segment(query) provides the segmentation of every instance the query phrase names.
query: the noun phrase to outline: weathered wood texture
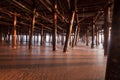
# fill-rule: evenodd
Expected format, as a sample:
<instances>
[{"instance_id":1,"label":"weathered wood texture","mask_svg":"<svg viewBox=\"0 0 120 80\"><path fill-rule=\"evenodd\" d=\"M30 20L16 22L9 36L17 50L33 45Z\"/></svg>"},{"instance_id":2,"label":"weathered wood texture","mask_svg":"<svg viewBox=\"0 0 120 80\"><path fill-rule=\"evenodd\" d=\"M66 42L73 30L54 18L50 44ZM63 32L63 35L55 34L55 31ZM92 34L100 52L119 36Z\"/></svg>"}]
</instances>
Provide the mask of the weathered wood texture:
<instances>
[{"instance_id":1,"label":"weathered wood texture","mask_svg":"<svg viewBox=\"0 0 120 80\"><path fill-rule=\"evenodd\" d=\"M120 42L120 36L117 34L120 34L120 0L114 0L114 5L113 16L112 23L111 38L111 42L109 51L107 65L106 76L105 80L120 80L120 45L119 40Z\"/></svg>"}]
</instances>

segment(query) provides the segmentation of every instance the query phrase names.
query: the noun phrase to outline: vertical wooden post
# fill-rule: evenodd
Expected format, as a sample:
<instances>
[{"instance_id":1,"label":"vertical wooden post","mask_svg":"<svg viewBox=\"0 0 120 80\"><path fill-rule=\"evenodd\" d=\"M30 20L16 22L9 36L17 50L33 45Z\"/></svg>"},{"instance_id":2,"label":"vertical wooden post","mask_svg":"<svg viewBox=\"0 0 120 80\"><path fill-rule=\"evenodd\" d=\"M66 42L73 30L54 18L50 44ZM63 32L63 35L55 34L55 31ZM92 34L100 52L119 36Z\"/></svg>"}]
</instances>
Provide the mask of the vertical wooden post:
<instances>
[{"instance_id":1,"label":"vertical wooden post","mask_svg":"<svg viewBox=\"0 0 120 80\"><path fill-rule=\"evenodd\" d=\"M19 36L20 32L18 30L17 35L17 44L19 44ZM10 36L11 34L9 30L8 40L10 40ZM10 42L9 41L9 43L10 43Z\"/></svg>"},{"instance_id":2,"label":"vertical wooden post","mask_svg":"<svg viewBox=\"0 0 120 80\"><path fill-rule=\"evenodd\" d=\"M77 17L76 22L77 22L74 34L72 45L72 47L74 47L77 35L78 27L78 14L76 14L76 19Z\"/></svg>"},{"instance_id":3,"label":"vertical wooden post","mask_svg":"<svg viewBox=\"0 0 120 80\"><path fill-rule=\"evenodd\" d=\"M64 47L63 52L66 52L68 47L69 39L71 35L72 29L73 24L75 15L75 11L73 11L71 15L71 18L70 25L67 31L66 35L66 39Z\"/></svg>"},{"instance_id":4,"label":"vertical wooden post","mask_svg":"<svg viewBox=\"0 0 120 80\"><path fill-rule=\"evenodd\" d=\"M27 32L26 33L26 46L27 44L28 37Z\"/></svg>"},{"instance_id":5,"label":"vertical wooden post","mask_svg":"<svg viewBox=\"0 0 120 80\"><path fill-rule=\"evenodd\" d=\"M33 10L32 19L32 23L31 27L29 31L30 35L29 36L29 49L31 49L32 45L32 39L33 33L35 22L35 17L36 9Z\"/></svg>"},{"instance_id":6,"label":"vertical wooden post","mask_svg":"<svg viewBox=\"0 0 120 80\"><path fill-rule=\"evenodd\" d=\"M94 33L95 23L93 21L92 26L92 37L91 48L94 48Z\"/></svg>"},{"instance_id":7,"label":"vertical wooden post","mask_svg":"<svg viewBox=\"0 0 120 80\"><path fill-rule=\"evenodd\" d=\"M23 35L21 30L20 37L20 44L23 44Z\"/></svg>"},{"instance_id":8,"label":"vertical wooden post","mask_svg":"<svg viewBox=\"0 0 120 80\"><path fill-rule=\"evenodd\" d=\"M36 41L35 37L36 39L36 34L35 33L33 34L34 40L34 46Z\"/></svg>"},{"instance_id":9,"label":"vertical wooden post","mask_svg":"<svg viewBox=\"0 0 120 80\"><path fill-rule=\"evenodd\" d=\"M86 36L86 45L87 47L89 43L88 36L88 31L87 29Z\"/></svg>"},{"instance_id":10,"label":"vertical wooden post","mask_svg":"<svg viewBox=\"0 0 120 80\"><path fill-rule=\"evenodd\" d=\"M44 31L44 44L46 44L46 33Z\"/></svg>"},{"instance_id":11,"label":"vertical wooden post","mask_svg":"<svg viewBox=\"0 0 120 80\"><path fill-rule=\"evenodd\" d=\"M39 33L37 33L37 44L39 40Z\"/></svg>"},{"instance_id":12,"label":"vertical wooden post","mask_svg":"<svg viewBox=\"0 0 120 80\"><path fill-rule=\"evenodd\" d=\"M27 45L27 40L28 36L27 38L27 32L26 35L26 43Z\"/></svg>"},{"instance_id":13,"label":"vertical wooden post","mask_svg":"<svg viewBox=\"0 0 120 80\"><path fill-rule=\"evenodd\" d=\"M99 36L100 38L99 33L99 29L97 33L98 35L97 39L98 37L98 46L100 44L99 39L100 39Z\"/></svg>"},{"instance_id":14,"label":"vertical wooden post","mask_svg":"<svg viewBox=\"0 0 120 80\"><path fill-rule=\"evenodd\" d=\"M61 39L62 43L61 41L62 45L64 45L64 31L63 34L61 35L62 37L62 41Z\"/></svg>"},{"instance_id":15,"label":"vertical wooden post","mask_svg":"<svg viewBox=\"0 0 120 80\"><path fill-rule=\"evenodd\" d=\"M77 36L75 40L75 45L77 45L79 39L80 31L80 27L78 26Z\"/></svg>"},{"instance_id":16,"label":"vertical wooden post","mask_svg":"<svg viewBox=\"0 0 120 80\"><path fill-rule=\"evenodd\" d=\"M17 43L19 43L19 31L17 31Z\"/></svg>"},{"instance_id":17,"label":"vertical wooden post","mask_svg":"<svg viewBox=\"0 0 120 80\"><path fill-rule=\"evenodd\" d=\"M2 44L2 30L0 26L0 44Z\"/></svg>"},{"instance_id":18,"label":"vertical wooden post","mask_svg":"<svg viewBox=\"0 0 120 80\"><path fill-rule=\"evenodd\" d=\"M98 27L96 25L96 46L98 46Z\"/></svg>"},{"instance_id":19,"label":"vertical wooden post","mask_svg":"<svg viewBox=\"0 0 120 80\"><path fill-rule=\"evenodd\" d=\"M49 43L51 43L51 33L49 33Z\"/></svg>"},{"instance_id":20,"label":"vertical wooden post","mask_svg":"<svg viewBox=\"0 0 120 80\"><path fill-rule=\"evenodd\" d=\"M85 33L83 39L84 43L86 43L86 35Z\"/></svg>"},{"instance_id":21,"label":"vertical wooden post","mask_svg":"<svg viewBox=\"0 0 120 80\"><path fill-rule=\"evenodd\" d=\"M59 34L57 34L56 38L57 36L57 41L56 41L58 45L59 43L59 39L60 41Z\"/></svg>"},{"instance_id":22,"label":"vertical wooden post","mask_svg":"<svg viewBox=\"0 0 120 80\"><path fill-rule=\"evenodd\" d=\"M10 45L10 30L8 28L8 45Z\"/></svg>"},{"instance_id":23,"label":"vertical wooden post","mask_svg":"<svg viewBox=\"0 0 120 80\"><path fill-rule=\"evenodd\" d=\"M4 36L5 38L5 42L7 42L7 34L6 32ZM16 39L16 41L17 41L17 40Z\"/></svg>"},{"instance_id":24,"label":"vertical wooden post","mask_svg":"<svg viewBox=\"0 0 120 80\"><path fill-rule=\"evenodd\" d=\"M109 32L108 21L108 7L106 7L104 13L104 45L103 43L104 47L103 45L104 49L104 55L107 55L108 53L108 36Z\"/></svg>"},{"instance_id":25,"label":"vertical wooden post","mask_svg":"<svg viewBox=\"0 0 120 80\"><path fill-rule=\"evenodd\" d=\"M3 36L3 41L6 42L6 33L4 33Z\"/></svg>"},{"instance_id":26,"label":"vertical wooden post","mask_svg":"<svg viewBox=\"0 0 120 80\"><path fill-rule=\"evenodd\" d=\"M70 36L70 40L69 41L68 46L71 46L72 41L73 37L74 36Z\"/></svg>"},{"instance_id":27,"label":"vertical wooden post","mask_svg":"<svg viewBox=\"0 0 120 80\"><path fill-rule=\"evenodd\" d=\"M111 42L108 56L107 65L106 73L105 80L120 80L120 35L119 37L120 31L120 0L114 0L114 4L113 15L112 21L111 36Z\"/></svg>"},{"instance_id":28,"label":"vertical wooden post","mask_svg":"<svg viewBox=\"0 0 120 80\"><path fill-rule=\"evenodd\" d=\"M102 28L101 30L101 43L103 43L103 35L102 37L103 33Z\"/></svg>"},{"instance_id":29,"label":"vertical wooden post","mask_svg":"<svg viewBox=\"0 0 120 80\"><path fill-rule=\"evenodd\" d=\"M52 32L50 35L50 42L52 45Z\"/></svg>"},{"instance_id":30,"label":"vertical wooden post","mask_svg":"<svg viewBox=\"0 0 120 80\"><path fill-rule=\"evenodd\" d=\"M16 42L17 38L16 33L16 28L17 18L17 14L15 12L14 17L14 23L12 24L14 24L13 28L13 32L12 41L12 48L15 49L16 49L17 45L17 40Z\"/></svg>"},{"instance_id":31,"label":"vertical wooden post","mask_svg":"<svg viewBox=\"0 0 120 80\"><path fill-rule=\"evenodd\" d=\"M41 28L41 42L40 43L42 47L43 44L43 25Z\"/></svg>"},{"instance_id":32,"label":"vertical wooden post","mask_svg":"<svg viewBox=\"0 0 120 80\"><path fill-rule=\"evenodd\" d=\"M57 32L57 14L55 10L57 10L57 0L54 0L54 9L55 7L54 14L54 18L53 23L54 27L53 32L53 40L52 38L53 42L52 40L53 46L53 51L56 51L57 46L56 48L57 40L56 41Z\"/></svg>"}]
</instances>

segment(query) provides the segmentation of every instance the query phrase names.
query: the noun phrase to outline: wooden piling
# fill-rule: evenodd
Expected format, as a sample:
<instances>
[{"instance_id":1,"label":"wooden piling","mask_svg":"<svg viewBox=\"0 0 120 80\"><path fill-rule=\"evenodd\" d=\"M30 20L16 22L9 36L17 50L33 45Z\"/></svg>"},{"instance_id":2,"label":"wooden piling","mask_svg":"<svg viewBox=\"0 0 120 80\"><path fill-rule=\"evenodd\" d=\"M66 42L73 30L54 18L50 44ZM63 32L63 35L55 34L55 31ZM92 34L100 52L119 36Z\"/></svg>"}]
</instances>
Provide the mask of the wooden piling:
<instances>
[{"instance_id":1,"label":"wooden piling","mask_svg":"<svg viewBox=\"0 0 120 80\"><path fill-rule=\"evenodd\" d=\"M63 52L66 52L68 47L69 40L71 35L73 24L74 19L75 15L75 11L73 11L71 15L71 20L69 25L70 25L67 31L66 35L66 39L64 47Z\"/></svg>"},{"instance_id":2,"label":"wooden piling","mask_svg":"<svg viewBox=\"0 0 120 80\"><path fill-rule=\"evenodd\" d=\"M43 25L41 28L41 42L40 43L42 47L43 44Z\"/></svg>"},{"instance_id":3,"label":"wooden piling","mask_svg":"<svg viewBox=\"0 0 120 80\"><path fill-rule=\"evenodd\" d=\"M112 21L111 36L111 40L109 52L108 56L107 65L106 73L105 80L120 80L120 41L119 43L120 39L120 35L119 37L120 31L120 0L114 0L114 5Z\"/></svg>"},{"instance_id":4,"label":"wooden piling","mask_svg":"<svg viewBox=\"0 0 120 80\"><path fill-rule=\"evenodd\" d=\"M91 42L92 40L91 44L91 48L94 48L94 33L95 23L93 21L92 26L92 38Z\"/></svg>"},{"instance_id":5,"label":"wooden piling","mask_svg":"<svg viewBox=\"0 0 120 80\"><path fill-rule=\"evenodd\" d=\"M98 27L96 25L96 46L98 46Z\"/></svg>"},{"instance_id":6,"label":"wooden piling","mask_svg":"<svg viewBox=\"0 0 120 80\"><path fill-rule=\"evenodd\" d=\"M75 44L76 46L79 40L80 35L79 37L80 34L80 28L78 24L78 27L77 36L75 40Z\"/></svg>"},{"instance_id":7,"label":"wooden piling","mask_svg":"<svg viewBox=\"0 0 120 80\"><path fill-rule=\"evenodd\" d=\"M89 38L87 37L89 37L88 33L89 31L87 29L86 36L86 46L90 45L89 44Z\"/></svg>"},{"instance_id":8,"label":"wooden piling","mask_svg":"<svg viewBox=\"0 0 120 80\"><path fill-rule=\"evenodd\" d=\"M31 49L32 45L32 38L34 29L35 21L35 17L36 9L33 10L32 19L32 24L29 31L29 49Z\"/></svg>"},{"instance_id":9,"label":"wooden piling","mask_svg":"<svg viewBox=\"0 0 120 80\"><path fill-rule=\"evenodd\" d=\"M108 7L106 7L104 11L104 41L103 45L104 49L104 55L107 55L108 53L108 38L109 32L108 19Z\"/></svg>"},{"instance_id":10,"label":"wooden piling","mask_svg":"<svg viewBox=\"0 0 120 80\"><path fill-rule=\"evenodd\" d=\"M55 7L54 13L53 26L54 26L53 31L53 40L52 38L53 42L52 40L53 46L53 51L56 51L57 46L56 48L57 42L56 38L57 34L57 14L55 10L57 10L57 0L54 0L54 9Z\"/></svg>"},{"instance_id":11,"label":"wooden piling","mask_svg":"<svg viewBox=\"0 0 120 80\"><path fill-rule=\"evenodd\" d=\"M74 47L76 39L77 39L77 35L78 27L78 21L79 23L78 18L78 14L76 14L76 23L77 21L74 34L72 45L72 47Z\"/></svg>"},{"instance_id":12,"label":"wooden piling","mask_svg":"<svg viewBox=\"0 0 120 80\"><path fill-rule=\"evenodd\" d=\"M14 16L14 20L13 25L14 23L13 29L12 42L12 48L15 49L17 48L17 38L16 34L17 36L16 32L17 34L16 29L17 17L17 13L15 13Z\"/></svg>"}]
</instances>

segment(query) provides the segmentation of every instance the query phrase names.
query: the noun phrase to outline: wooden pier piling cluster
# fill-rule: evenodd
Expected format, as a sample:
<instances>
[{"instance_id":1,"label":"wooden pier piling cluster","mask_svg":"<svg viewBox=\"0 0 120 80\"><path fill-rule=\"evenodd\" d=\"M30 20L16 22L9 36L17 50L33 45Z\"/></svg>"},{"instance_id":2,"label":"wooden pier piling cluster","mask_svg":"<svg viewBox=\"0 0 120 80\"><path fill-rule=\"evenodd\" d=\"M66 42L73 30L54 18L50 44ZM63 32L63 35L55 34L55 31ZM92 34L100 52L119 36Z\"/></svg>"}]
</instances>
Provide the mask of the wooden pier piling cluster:
<instances>
[{"instance_id":1,"label":"wooden pier piling cluster","mask_svg":"<svg viewBox=\"0 0 120 80\"><path fill-rule=\"evenodd\" d=\"M108 60L106 74L106 80L119 80L120 78L120 53L120 41L120 35L119 37L120 31L120 0L1 0L0 3L0 47L5 45L10 46L14 49L17 49L18 45L23 46L25 41L26 43L26 47L27 45L28 49L32 49L33 44L40 44L38 45L43 46L48 42L45 40L49 40L50 45L52 45L52 50L55 51L57 50L57 46L60 45L63 47L63 52L67 52L69 47L73 48L77 45L81 45L77 43L83 43L87 46L91 47L92 49L102 44L104 49L104 56L108 55Z\"/></svg>"},{"instance_id":2,"label":"wooden pier piling cluster","mask_svg":"<svg viewBox=\"0 0 120 80\"><path fill-rule=\"evenodd\" d=\"M46 34L50 35L49 36L49 42L52 44L53 48L52 46L53 51L56 51L57 49L57 43L60 41L63 46L63 52L67 52L68 47L71 46L72 48L77 45L80 41L81 40L87 45L85 46L90 46L91 44L91 48L94 48L96 44L97 47L100 43L100 41L103 42L104 46L105 56L107 53L109 29L108 23L107 21L110 14L108 16L108 8L110 8L112 2L107 3L103 1L106 4L104 4L98 5L102 7L100 8L99 9L97 5L91 6L91 8L92 10L92 7L96 7L96 11L90 12L93 11L88 9L88 4L90 3L86 3L86 6L80 6L78 5L80 4L82 5L82 1L76 0L72 0L62 1L64 2L57 0L52 1L48 0L44 1L42 0L36 1L38 0L32 1L27 1L29 2L23 1L14 0L10 0L8 1L3 1L1 2L0 11L2 14L2 16L0 16L0 26L1 24L0 33L0 43L4 42L2 41L7 41L10 46L11 44L13 48L16 49L20 40L20 42L23 42L24 36L26 36L26 42L28 46L28 49L31 49L33 44L33 42L41 42L39 43L42 47L46 42ZM6 4L9 4L9 6L4 5ZM99 1L98 3L103 2L101 1ZM101 6L105 5L104 6L104 7ZM3 7L5 6L6 8ZM104 39L103 37L104 34ZM60 38L61 35L61 40ZM37 41L36 39L37 36ZM13 10L14 8L14 12ZM101 37L101 41L100 39Z\"/></svg>"}]
</instances>

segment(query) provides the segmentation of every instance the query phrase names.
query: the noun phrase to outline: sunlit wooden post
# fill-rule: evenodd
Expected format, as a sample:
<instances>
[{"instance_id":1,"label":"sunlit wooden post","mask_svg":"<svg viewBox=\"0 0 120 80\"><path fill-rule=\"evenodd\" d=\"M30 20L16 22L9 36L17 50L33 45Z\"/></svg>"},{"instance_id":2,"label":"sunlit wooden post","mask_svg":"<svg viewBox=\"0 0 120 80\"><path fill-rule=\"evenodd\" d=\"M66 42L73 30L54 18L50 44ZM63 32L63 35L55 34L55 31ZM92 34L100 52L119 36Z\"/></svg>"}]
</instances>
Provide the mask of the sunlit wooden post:
<instances>
[{"instance_id":1,"label":"sunlit wooden post","mask_svg":"<svg viewBox=\"0 0 120 80\"><path fill-rule=\"evenodd\" d=\"M15 49L16 49L17 45L17 35L16 37L17 33L16 35L16 29L17 17L17 13L15 13L14 16L14 21L13 26L14 24L13 28L13 32L12 39L12 48Z\"/></svg>"},{"instance_id":2,"label":"sunlit wooden post","mask_svg":"<svg viewBox=\"0 0 120 80\"><path fill-rule=\"evenodd\" d=\"M35 17L36 9L33 10L32 19L32 23L31 27L29 31L29 49L31 49L32 45L32 38L34 29L35 21Z\"/></svg>"}]
</instances>

